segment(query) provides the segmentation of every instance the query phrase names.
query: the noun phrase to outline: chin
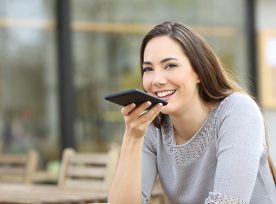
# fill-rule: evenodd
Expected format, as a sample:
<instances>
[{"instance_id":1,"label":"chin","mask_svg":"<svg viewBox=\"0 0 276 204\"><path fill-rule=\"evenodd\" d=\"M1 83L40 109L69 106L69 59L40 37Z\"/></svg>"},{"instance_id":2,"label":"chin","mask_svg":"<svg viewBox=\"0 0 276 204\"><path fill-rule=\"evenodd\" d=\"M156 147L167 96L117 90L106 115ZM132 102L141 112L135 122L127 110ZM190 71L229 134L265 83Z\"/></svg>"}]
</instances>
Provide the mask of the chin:
<instances>
[{"instance_id":1,"label":"chin","mask_svg":"<svg viewBox=\"0 0 276 204\"><path fill-rule=\"evenodd\" d=\"M169 107L166 107L169 105L165 106L161 109L161 111L160 112L167 115L171 113L171 111Z\"/></svg>"},{"instance_id":2,"label":"chin","mask_svg":"<svg viewBox=\"0 0 276 204\"><path fill-rule=\"evenodd\" d=\"M173 115L178 112L179 108L178 104L169 103L165 106L163 106L160 112L167 115Z\"/></svg>"}]
</instances>

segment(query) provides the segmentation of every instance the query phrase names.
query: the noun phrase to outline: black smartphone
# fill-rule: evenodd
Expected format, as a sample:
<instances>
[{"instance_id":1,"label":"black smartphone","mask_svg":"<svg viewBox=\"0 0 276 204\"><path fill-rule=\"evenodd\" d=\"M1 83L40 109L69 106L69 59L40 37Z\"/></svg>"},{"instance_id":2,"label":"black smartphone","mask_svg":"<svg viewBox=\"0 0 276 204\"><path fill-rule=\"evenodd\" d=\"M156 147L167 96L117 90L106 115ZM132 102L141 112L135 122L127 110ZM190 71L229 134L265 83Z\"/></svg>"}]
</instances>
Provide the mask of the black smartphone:
<instances>
[{"instance_id":1,"label":"black smartphone","mask_svg":"<svg viewBox=\"0 0 276 204\"><path fill-rule=\"evenodd\" d=\"M127 90L111 94L108 95L104 98L107 100L122 106L130 105L128 104L135 103L137 107L138 106L144 102L149 101L152 103L150 107L148 109L159 103L161 103L165 106L168 102L157 97L150 95L147 93L143 91L136 89L131 89Z\"/></svg>"}]
</instances>

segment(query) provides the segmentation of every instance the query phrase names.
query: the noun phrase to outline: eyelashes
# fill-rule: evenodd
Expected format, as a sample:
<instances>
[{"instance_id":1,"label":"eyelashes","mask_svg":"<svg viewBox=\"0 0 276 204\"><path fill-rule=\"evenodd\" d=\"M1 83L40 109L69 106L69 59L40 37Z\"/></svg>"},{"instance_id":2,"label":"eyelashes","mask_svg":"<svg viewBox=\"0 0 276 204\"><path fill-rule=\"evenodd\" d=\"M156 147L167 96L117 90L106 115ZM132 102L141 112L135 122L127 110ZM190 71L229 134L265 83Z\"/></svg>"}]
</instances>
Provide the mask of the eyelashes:
<instances>
[{"instance_id":1,"label":"eyelashes","mask_svg":"<svg viewBox=\"0 0 276 204\"><path fill-rule=\"evenodd\" d=\"M145 67L144 69L143 67L143 73L151 71L153 71L153 68L149 67Z\"/></svg>"},{"instance_id":2,"label":"eyelashes","mask_svg":"<svg viewBox=\"0 0 276 204\"><path fill-rule=\"evenodd\" d=\"M165 70L168 70L173 69L179 66L180 65L174 62L167 62L165 63L161 63L161 67ZM142 68L142 73L150 72L155 70L155 69L152 63L148 62L147 62L143 64L145 66L143 67Z\"/></svg>"},{"instance_id":3,"label":"eyelashes","mask_svg":"<svg viewBox=\"0 0 276 204\"><path fill-rule=\"evenodd\" d=\"M166 64L164 67L164 69L171 69L177 67L177 65L175 64L169 63L171 64ZM146 72L152 71L155 69L152 67L144 67L143 69L143 73Z\"/></svg>"},{"instance_id":4,"label":"eyelashes","mask_svg":"<svg viewBox=\"0 0 276 204\"><path fill-rule=\"evenodd\" d=\"M166 65L165 68L170 68L168 69L173 68L177 67L177 65L172 63L170 63Z\"/></svg>"}]
</instances>

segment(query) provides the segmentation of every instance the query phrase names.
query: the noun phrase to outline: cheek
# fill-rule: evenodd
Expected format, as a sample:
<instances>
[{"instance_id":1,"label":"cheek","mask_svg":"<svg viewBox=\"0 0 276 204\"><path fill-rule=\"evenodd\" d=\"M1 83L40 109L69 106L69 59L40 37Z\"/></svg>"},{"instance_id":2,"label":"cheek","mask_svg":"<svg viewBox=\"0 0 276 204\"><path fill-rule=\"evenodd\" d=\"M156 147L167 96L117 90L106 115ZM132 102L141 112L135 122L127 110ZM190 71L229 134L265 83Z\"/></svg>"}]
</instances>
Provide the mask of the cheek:
<instances>
[{"instance_id":1,"label":"cheek","mask_svg":"<svg viewBox=\"0 0 276 204\"><path fill-rule=\"evenodd\" d=\"M149 91L151 86L151 78L149 76L145 76L145 74L142 79L143 84L143 88L147 91Z\"/></svg>"}]
</instances>

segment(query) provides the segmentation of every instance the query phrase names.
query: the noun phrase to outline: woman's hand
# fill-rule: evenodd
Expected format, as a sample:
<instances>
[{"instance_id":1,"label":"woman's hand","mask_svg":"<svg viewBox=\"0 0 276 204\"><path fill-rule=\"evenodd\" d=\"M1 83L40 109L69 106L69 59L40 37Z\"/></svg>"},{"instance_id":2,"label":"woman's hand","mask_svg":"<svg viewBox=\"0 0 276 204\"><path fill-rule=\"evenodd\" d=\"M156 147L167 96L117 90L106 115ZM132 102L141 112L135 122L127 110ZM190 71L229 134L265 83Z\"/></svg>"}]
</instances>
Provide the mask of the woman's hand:
<instances>
[{"instance_id":1,"label":"woman's hand","mask_svg":"<svg viewBox=\"0 0 276 204\"><path fill-rule=\"evenodd\" d=\"M125 128L125 133L126 135L130 135L137 138L142 137L145 133L149 124L150 124L159 113L163 105L162 104L158 104L148 110L146 110L149 106L150 108L151 103L152 102L148 101L146 102L145 102L139 106L138 107L133 103L126 106L121 109L121 112L124 118L126 129Z\"/></svg>"},{"instance_id":2,"label":"woman's hand","mask_svg":"<svg viewBox=\"0 0 276 204\"><path fill-rule=\"evenodd\" d=\"M120 158L115 176L113 180L112 186L110 190L109 199L110 203L115 204L139 204L142 202L141 191L142 191L141 164L142 153L143 137L149 124L153 121L160 111L162 107L162 104L158 104L147 111L151 104L150 102L146 102L136 107L135 103L126 106L121 109L121 112L124 118L126 128L120 154ZM128 193L125 192L125 189L128 189Z\"/></svg>"}]
</instances>

